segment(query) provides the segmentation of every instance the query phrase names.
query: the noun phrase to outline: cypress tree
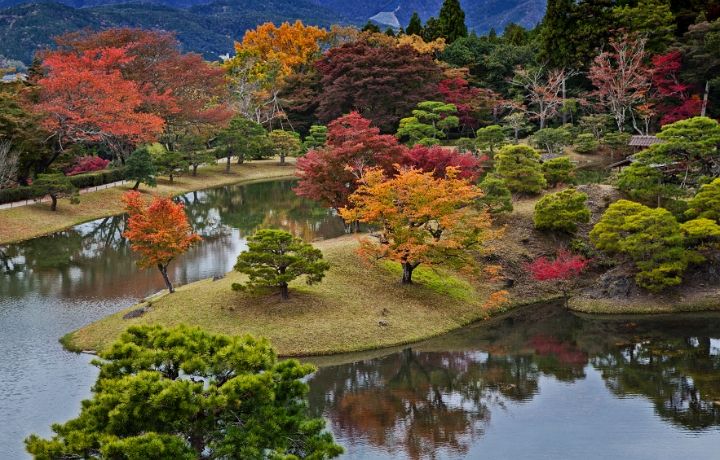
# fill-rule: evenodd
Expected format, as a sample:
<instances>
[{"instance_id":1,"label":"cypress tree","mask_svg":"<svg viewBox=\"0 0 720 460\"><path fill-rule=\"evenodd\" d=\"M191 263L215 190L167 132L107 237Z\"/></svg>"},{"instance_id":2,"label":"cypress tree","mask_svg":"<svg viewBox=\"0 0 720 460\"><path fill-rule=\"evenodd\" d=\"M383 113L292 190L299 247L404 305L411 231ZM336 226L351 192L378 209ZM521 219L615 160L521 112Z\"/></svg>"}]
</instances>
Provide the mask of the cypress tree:
<instances>
[{"instance_id":1,"label":"cypress tree","mask_svg":"<svg viewBox=\"0 0 720 460\"><path fill-rule=\"evenodd\" d=\"M407 28L405 32L408 35L415 35L422 36L423 32L423 28L421 20L417 12L414 12L411 18Z\"/></svg>"},{"instance_id":2,"label":"cypress tree","mask_svg":"<svg viewBox=\"0 0 720 460\"><path fill-rule=\"evenodd\" d=\"M361 30L361 32L365 32L368 31L372 33L382 33L380 27L374 24L370 21L368 21L368 22Z\"/></svg>"},{"instance_id":3,"label":"cypress tree","mask_svg":"<svg viewBox=\"0 0 720 460\"><path fill-rule=\"evenodd\" d=\"M441 34L449 45L451 43L459 38L468 37L468 31L465 22L465 14L460 5L459 0L445 0L442 5L439 14L439 18Z\"/></svg>"},{"instance_id":4,"label":"cypress tree","mask_svg":"<svg viewBox=\"0 0 720 460\"><path fill-rule=\"evenodd\" d=\"M385 35L392 37L394 37L396 36L395 33L392 28L388 27L385 32Z\"/></svg>"},{"instance_id":5,"label":"cypress tree","mask_svg":"<svg viewBox=\"0 0 720 460\"><path fill-rule=\"evenodd\" d=\"M540 48L537 57L538 62L549 66L553 68L559 68L571 66L577 63L574 60L574 48L572 40L575 30L575 26L573 18L575 8L575 4L574 0L548 0L547 5L546 13L542 23L542 29L540 35Z\"/></svg>"}]
</instances>

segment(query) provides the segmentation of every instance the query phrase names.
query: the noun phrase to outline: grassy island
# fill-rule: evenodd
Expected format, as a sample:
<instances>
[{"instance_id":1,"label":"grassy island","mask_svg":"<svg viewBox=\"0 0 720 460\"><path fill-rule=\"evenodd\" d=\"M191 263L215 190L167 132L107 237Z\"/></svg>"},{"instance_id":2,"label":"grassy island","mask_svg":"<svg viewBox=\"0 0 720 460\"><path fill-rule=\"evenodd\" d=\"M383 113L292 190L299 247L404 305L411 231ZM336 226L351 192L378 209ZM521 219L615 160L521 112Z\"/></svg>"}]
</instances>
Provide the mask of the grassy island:
<instances>
[{"instance_id":1,"label":"grassy island","mask_svg":"<svg viewBox=\"0 0 720 460\"><path fill-rule=\"evenodd\" d=\"M15 208L0 210L0 244L14 243L60 231L85 222L124 213L124 206L119 199L135 184L129 183L121 186L95 191L81 195L79 204L75 205L70 204L68 199L61 199L57 211L50 211L50 202L45 202ZM197 176L186 175L175 177L172 184L166 177L158 178L158 187L152 188L142 185L139 190L146 195L176 196L189 192L241 182L288 177L293 176L295 171L293 158L286 158L286 164L281 166L279 160L263 160L240 164L232 163L230 174L225 173L225 163L198 168Z\"/></svg>"},{"instance_id":2,"label":"grassy island","mask_svg":"<svg viewBox=\"0 0 720 460\"><path fill-rule=\"evenodd\" d=\"M76 350L100 350L112 343L131 324L158 324L169 326L185 323L202 327L209 331L227 334L249 334L268 337L279 354L285 356L318 355L373 349L413 342L453 330L489 316L484 304L492 290L488 284L471 283L455 273L419 267L416 272L414 285L400 285L400 268L398 264L382 263L367 265L354 253L358 243L354 235L315 243L332 267L323 282L312 287L296 280L290 287L291 301L281 302L279 295L261 296L230 290L231 283L244 281L245 275L233 272L217 282L209 279L179 287L173 295L164 294L110 316L70 334L62 340L66 347ZM122 320L128 312L150 304L152 309L139 318Z\"/></svg>"}]
</instances>

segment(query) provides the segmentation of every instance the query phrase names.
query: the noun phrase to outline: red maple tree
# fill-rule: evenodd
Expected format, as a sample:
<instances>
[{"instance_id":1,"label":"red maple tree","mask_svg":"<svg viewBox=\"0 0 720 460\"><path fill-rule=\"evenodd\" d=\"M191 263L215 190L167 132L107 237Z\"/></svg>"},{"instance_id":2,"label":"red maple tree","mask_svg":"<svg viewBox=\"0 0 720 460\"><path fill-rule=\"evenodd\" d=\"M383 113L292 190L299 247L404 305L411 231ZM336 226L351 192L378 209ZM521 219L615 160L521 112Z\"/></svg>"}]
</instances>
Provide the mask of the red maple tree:
<instances>
[{"instance_id":1,"label":"red maple tree","mask_svg":"<svg viewBox=\"0 0 720 460\"><path fill-rule=\"evenodd\" d=\"M123 48L106 48L78 54L52 54L45 57L43 64L48 73L37 82L41 87L40 102L33 108L46 114L42 124L53 136L53 160L62 152L66 143L104 143L117 154L125 153L139 143L152 142L162 130L164 122L160 117L139 111L142 100L137 83L123 79L118 67L133 61Z\"/></svg>"},{"instance_id":2,"label":"red maple tree","mask_svg":"<svg viewBox=\"0 0 720 460\"><path fill-rule=\"evenodd\" d=\"M460 154L456 151L452 149L443 148L439 146L426 147L420 144L416 144L413 148L406 151L403 164L420 170L423 172L433 172L436 178L446 178L446 172L448 167L456 168L456 173L455 178L467 180L471 182L476 182L479 176L483 171L481 163L487 158L485 157L477 158L470 154Z\"/></svg>"},{"instance_id":3,"label":"red maple tree","mask_svg":"<svg viewBox=\"0 0 720 460\"><path fill-rule=\"evenodd\" d=\"M70 176L88 172L98 171L106 168L110 161L94 156L84 156L80 157L76 157L65 172L66 176Z\"/></svg>"},{"instance_id":4,"label":"red maple tree","mask_svg":"<svg viewBox=\"0 0 720 460\"><path fill-rule=\"evenodd\" d=\"M139 191L130 191L122 197L129 215L128 228L122 235L130 241L132 249L136 252L140 252L140 259L135 263L143 269L155 266L159 269L170 293L176 292L167 273L167 267L174 257L187 251L192 244L201 241L201 237L195 233L190 233L192 229L185 214L181 203L175 203L168 197L154 197L150 205L146 207L146 204Z\"/></svg>"},{"instance_id":5,"label":"red maple tree","mask_svg":"<svg viewBox=\"0 0 720 460\"><path fill-rule=\"evenodd\" d=\"M567 291L572 279L576 277L586 268L590 261L581 256L573 255L569 252L565 250L560 250L555 260L551 262L545 257L541 257L530 263L524 263L526 270L530 272L532 278L538 281L555 281L557 287L562 291L566 307L568 306L568 302Z\"/></svg>"},{"instance_id":6,"label":"red maple tree","mask_svg":"<svg viewBox=\"0 0 720 460\"><path fill-rule=\"evenodd\" d=\"M670 124L680 120L691 118L700 115L702 107L702 101L698 95L692 92L699 90L697 86L680 81L678 76L682 69L682 55L676 51L667 54L654 56L652 60L653 64L653 73L652 82L655 93L654 97L661 102L655 107L662 114L661 125Z\"/></svg>"},{"instance_id":7,"label":"red maple tree","mask_svg":"<svg viewBox=\"0 0 720 460\"><path fill-rule=\"evenodd\" d=\"M379 129L371 126L371 121L363 118L355 111L328 124L327 144L322 148L312 150L296 161L300 179L295 192L321 204L336 209L346 207L350 204L348 198L358 187L357 180L365 169L373 167L382 169L387 176L393 176L395 172L394 165L402 162L405 149L394 136L380 134Z\"/></svg>"}]
</instances>

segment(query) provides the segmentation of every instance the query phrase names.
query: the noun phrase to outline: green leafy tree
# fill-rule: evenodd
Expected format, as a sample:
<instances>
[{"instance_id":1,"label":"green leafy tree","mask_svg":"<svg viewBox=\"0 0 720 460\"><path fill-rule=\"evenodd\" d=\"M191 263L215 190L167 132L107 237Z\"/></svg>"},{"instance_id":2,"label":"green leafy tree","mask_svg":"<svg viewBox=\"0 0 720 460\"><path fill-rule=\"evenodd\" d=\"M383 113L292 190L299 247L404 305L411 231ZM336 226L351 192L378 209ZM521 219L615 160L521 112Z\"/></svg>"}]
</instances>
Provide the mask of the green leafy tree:
<instances>
[{"instance_id":1,"label":"green leafy tree","mask_svg":"<svg viewBox=\"0 0 720 460\"><path fill-rule=\"evenodd\" d=\"M273 155L270 142L267 136L267 132L260 124L245 118L236 117L231 120L229 128L218 133L216 140L216 154L220 157L226 157L226 172L230 173L230 168L231 159L234 155L238 158L237 163L241 164L252 159L259 159L271 156Z\"/></svg>"},{"instance_id":2,"label":"green leafy tree","mask_svg":"<svg viewBox=\"0 0 720 460\"><path fill-rule=\"evenodd\" d=\"M654 292L658 292L668 287L681 284L682 276L689 264L702 262L704 258L695 252L685 248L680 226L675 218L668 210L661 208L651 209L639 203L624 200L620 200L610 206L601 220L590 233L590 240L597 249L609 254L624 253L632 257L638 270L635 278L639 285Z\"/></svg>"},{"instance_id":3,"label":"green leafy tree","mask_svg":"<svg viewBox=\"0 0 720 460\"><path fill-rule=\"evenodd\" d=\"M541 171L541 166L539 161L540 155L531 147L522 145L504 146L495 157L495 172L505 183L513 193L539 193L546 187L547 182Z\"/></svg>"},{"instance_id":4,"label":"green leafy tree","mask_svg":"<svg viewBox=\"0 0 720 460\"><path fill-rule=\"evenodd\" d=\"M410 140L409 143L411 146L418 143L426 145L438 144L437 137L445 138L447 130L459 126L459 118L453 114L457 112L457 107L453 104L446 104L442 102L434 101L426 101L418 104L418 109L412 111L413 116L401 120L396 136L399 140L407 136Z\"/></svg>"},{"instance_id":5,"label":"green leafy tree","mask_svg":"<svg viewBox=\"0 0 720 460\"><path fill-rule=\"evenodd\" d=\"M285 158L288 156L294 157L298 156L301 152L302 145L298 134L294 132L289 132L281 130L273 130L268 137L271 143L273 151L276 155L280 156L280 164L285 165Z\"/></svg>"},{"instance_id":6,"label":"green leafy tree","mask_svg":"<svg viewBox=\"0 0 720 460\"><path fill-rule=\"evenodd\" d=\"M580 153L590 153L597 150L600 146L600 143L595 137L592 133L584 133L578 135L575 140L575 149Z\"/></svg>"},{"instance_id":7,"label":"green leafy tree","mask_svg":"<svg viewBox=\"0 0 720 460\"><path fill-rule=\"evenodd\" d=\"M560 183L569 183L572 178L574 166L568 157L559 157L543 162L541 166L541 170L548 184L554 188Z\"/></svg>"},{"instance_id":8,"label":"green leafy tree","mask_svg":"<svg viewBox=\"0 0 720 460\"><path fill-rule=\"evenodd\" d=\"M611 122L611 118L605 114L592 114L581 117L579 121L580 128L583 133L591 133L598 142L602 139L603 134Z\"/></svg>"},{"instance_id":9,"label":"green leafy tree","mask_svg":"<svg viewBox=\"0 0 720 460\"><path fill-rule=\"evenodd\" d=\"M280 289L281 298L285 300L289 299L288 283L304 274L308 285L321 282L330 267L328 263L322 261L322 251L284 231L266 229L258 231L254 236L248 238L248 250L239 254L235 270L249 275L249 280L245 285L233 284L233 289L240 290L262 291L269 287L275 287Z\"/></svg>"},{"instance_id":10,"label":"green leafy tree","mask_svg":"<svg viewBox=\"0 0 720 460\"><path fill-rule=\"evenodd\" d=\"M439 17L438 19L443 36L448 44L453 42L459 38L468 37L468 31L465 22L465 14L461 7L459 0L444 0L439 12Z\"/></svg>"},{"instance_id":11,"label":"green leafy tree","mask_svg":"<svg viewBox=\"0 0 720 460\"><path fill-rule=\"evenodd\" d=\"M171 185L173 182L174 176L180 175L186 172L189 168L189 162L184 152L176 150L172 151L168 150L163 150L162 152L155 156L154 161L160 174L168 175Z\"/></svg>"},{"instance_id":12,"label":"green leafy tree","mask_svg":"<svg viewBox=\"0 0 720 460\"><path fill-rule=\"evenodd\" d=\"M578 223L588 223L590 220L590 212L586 205L587 197L586 193L581 193L574 189L567 189L546 196L536 203L533 216L535 228L539 230L554 230L574 234L578 232Z\"/></svg>"},{"instance_id":13,"label":"green leafy tree","mask_svg":"<svg viewBox=\"0 0 720 460\"><path fill-rule=\"evenodd\" d=\"M382 33L380 27L370 21L369 21L362 27L361 31L364 32L379 33L377 34Z\"/></svg>"},{"instance_id":14,"label":"green leafy tree","mask_svg":"<svg viewBox=\"0 0 720 460\"><path fill-rule=\"evenodd\" d=\"M421 20L417 12L413 12L413 14L410 20L407 28L405 31L406 35L413 35L422 36L423 32L423 28Z\"/></svg>"},{"instance_id":15,"label":"green leafy tree","mask_svg":"<svg viewBox=\"0 0 720 460\"><path fill-rule=\"evenodd\" d=\"M545 128L538 131L529 138L529 143L536 148L545 150L550 154L561 154L564 146L572 144L572 134L563 128Z\"/></svg>"},{"instance_id":16,"label":"green leafy tree","mask_svg":"<svg viewBox=\"0 0 720 460\"><path fill-rule=\"evenodd\" d=\"M512 130L514 134L514 144L518 146L519 140L519 133L526 129L530 126L527 122L526 116L520 112L515 112L503 118L506 127Z\"/></svg>"},{"instance_id":17,"label":"green leafy tree","mask_svg":"<svg viewBox=\"0 0 720 460\"><path fill-rule=\"evenodd\" d=\"M197 177L197 170L200 165L205 164L217 164L217 159L215 153L207 150L205 140L198 136L187 135L180 138L176 143L176 149L183 153L184 157L188 164L192 169L192 175Z\"/></svg>"},{"instance_id":18,"label":"green leafy tree","mask_svg":"<svg viewBox=\"0 0 720 460\"><path fill-rule=\"evenodd\" d=\"M634 7L628 4L615 7L613 11L617 24L624 29L640 34L647 37L646 49L653 54L661 54L667 51L668 47L675 39L674 33L676 28L675 16L671 10L671 2L667 0L639 0Z\"/></svg>"},{"instance_id":19,"label":"green leafy tree","mask_svg":"<svg viewBox=\"0 0 720 460\"><path fill-rule=\"evenodd\" d=\"M156 187L157 183L156 176L158 171L153 159L152 155L148 146L141 146L133 152L126 161L125 178L127 180L136 182L132 189L137 191L141 182L151 187Z\"/></svg>"},{"instance_id":20,"label":"green leafy tree","mask_svg":"<svg viewBox=\"0 0 720 460\"><path fill-rule=\"evenodd\" d=\"M232 337L182 325L174 328L144 325L130 327L111 347L92 362L100 371L90 399L84 400L79 417L62 424L54 424L52 440L32 435L24 441L29 452L37 459L128 459L191 460L205 458L244 459L324 459L338 457L344 450L335 444L322 419L312 419L307 416L306 394L310 388L301 379L316 369L310 365L302 365L294 360L279 362L268 341L247 336Z\"/></svg>"},{"instance_id":21,"label":"green leafy tree","mask_svg":"<svg viewBox=\"0 0 720 460\"><path fill-rule=\"evenodd\" d=\"M440 21L434 17L430 17L426 22L423 27L423 31L421 36L426 43L429 43L443 37L443 33Z\"/></svg>"},{"instance_id":22,"label":"green leafy tree","mask_svg":"<svg viewBox=\"0 0 720 460\"><path fill-rule=\"evenodd\" d=\"M621 132L609 132L604 135L602 139L602 143L608 147L611 151L611 158L613 158L616 152L620 152L624 154L628 153L629 149L628 145L630 141L632 136L630 133Z\"/></svg>"},{"instance_id":23,"label":"green leafy tree","mask_svg":"<svg viewBox=\"0 0 720 460\"><path fill-rule=\"evenodd\" d=\"M70 201L73 205L79 203L79 190L70 182L69 178L61 173L55 174L39 174L37 178L33 183L33 186L38 189L40 196L49 195L52 201L50 211L56 211L58 198L70 197Z\"/></svg>"},{"instance_id":24,"label":"green leafy tree","mask_svg":"<svg viewBox=\"0 0 720 460\"><path fill-rule=\"evenodd\" d=\"M513 210L511 191L503 181L490 173L480 182L479 187L483 192L483 196L477 199L479 205L492 215L496 215L505 212L512 212Z\"/></svg>"},{"instance_id":25,"label":"green leafy tree","mask_svg":"<svg viewBox=\"0 0 720 460\"><path fill-rule=\"evenodd\" d=\"M701 248L710 248L717 249L720 245L720 227L715 220L704 218L697 218L681 224L680 228L686 243Z\"/></svg>"},{"instance_id":26,"label":"green leafy tree","mask_svg":"<svg viewBox=\"0 0 720 460\"><path fill-rule=\"evenodd\" d=\"M495 149L501 148L508 144L505 140L505 133L502 127L498 125L492 125L478 129L476 132L476 144L479 151L488 151L490 156L495 156Z\"/></svg>"},{"instance_id":27,"label":"green leafy tree","mask_svg":"<svg viewBox=\"0 0 720 460\"><path fill-rule=\"evenodd\" d=\"M328 129L327 126L321 125L312 125L309 130L309 132L302 144L302 147L305 154L307 151L324 146L327 140Z\"/></svg>"},{"instance_id":28,"label":"green leafy tree","mask_svg":"<svg viewBox=\"0 0 720 460\"><path fill-rule=\"evenodd\" d=\"M699 191L688 203L688 208L685 212L685 216L690 219L703 218L715 220L720 220L720 178L708 184L702 185Z\"/></svg>"}]
</instances>

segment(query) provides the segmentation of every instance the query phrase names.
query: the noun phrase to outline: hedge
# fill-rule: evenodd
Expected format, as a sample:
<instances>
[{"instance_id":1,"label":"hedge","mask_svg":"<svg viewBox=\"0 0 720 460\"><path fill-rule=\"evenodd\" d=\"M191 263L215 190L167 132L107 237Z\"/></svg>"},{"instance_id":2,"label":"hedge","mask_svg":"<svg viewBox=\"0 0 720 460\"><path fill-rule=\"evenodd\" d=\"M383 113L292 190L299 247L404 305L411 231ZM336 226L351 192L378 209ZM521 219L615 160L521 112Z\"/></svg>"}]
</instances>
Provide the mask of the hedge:
<instances>
[{"instance_id":1,"label":"hedge","mask_svg":"<svg viewBox=\"0 0 720 460\"><path fill-rule=\"evenodd\" d=\"M98 186L114 182L120 181L124 179L124 168L115 168L69 176L68 178L73 185L78 188L84 188ZM40 198L45 195L41 191L31 185L31 186L20 187L0 190L0 204Z\"/></svg>"}]
</instances>

